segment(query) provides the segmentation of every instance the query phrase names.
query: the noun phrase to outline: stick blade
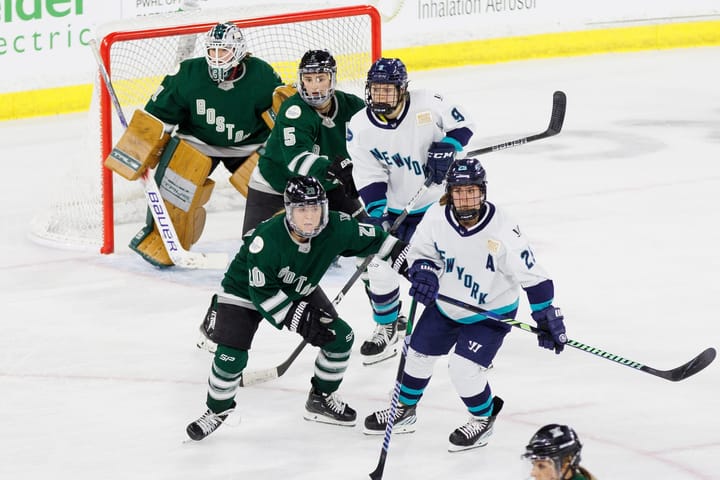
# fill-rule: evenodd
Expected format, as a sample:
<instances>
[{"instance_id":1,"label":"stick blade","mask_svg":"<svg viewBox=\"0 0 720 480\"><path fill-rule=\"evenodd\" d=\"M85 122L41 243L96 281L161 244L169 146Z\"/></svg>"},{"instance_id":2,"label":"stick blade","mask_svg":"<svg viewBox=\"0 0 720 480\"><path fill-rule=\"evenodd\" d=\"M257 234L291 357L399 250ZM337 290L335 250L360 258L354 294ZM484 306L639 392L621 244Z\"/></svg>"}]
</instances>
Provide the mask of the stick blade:
<instances>
[{"instance_id":1,"label":"stick blade","mask_svg":"<svg viewBox=\"0 0 720 480\"><path fill-rule=\"evenodd\" d=\"M565 93L562 91L555 91L553 95L553 103L550 123L548 127L548 136L557 135L561 131L564 122L566 110L566 105L567 101Z\"/></svg>"},{"instance_id":2,"label":"stick blade","mask_svg":"<svg viewBox=\"0 0 720 480\"><path fill-rule=\"evenodd\" d=\"M672 370L664 371L657 371L649 372L666 379L675 382L681 381L701 371L711 364L716 359L716 350L712 347L707 349L685 364Z\"/></svg>"}]
</instances>

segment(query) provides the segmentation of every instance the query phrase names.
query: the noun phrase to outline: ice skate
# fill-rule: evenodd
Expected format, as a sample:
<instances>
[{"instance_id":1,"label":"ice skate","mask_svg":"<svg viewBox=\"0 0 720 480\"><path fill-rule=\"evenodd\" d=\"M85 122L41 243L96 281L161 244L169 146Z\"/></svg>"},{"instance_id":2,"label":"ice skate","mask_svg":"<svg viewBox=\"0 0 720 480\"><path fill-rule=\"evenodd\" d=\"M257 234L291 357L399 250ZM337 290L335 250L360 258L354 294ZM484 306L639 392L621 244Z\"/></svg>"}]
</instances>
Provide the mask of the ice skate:
<instances>
[{"instance_id":1,"label":"ice skate","mask_svg":"<svg viewBox=\"0 0 720 480\"><path fill-rule=\"evenodd\" d=\"M393 427L393 433L411 433L415 431L415 425L417 420L416 413L416 406L409 406L398 404L395 411ZM371 435L380 435L385 433L390 416L390 408L377 411L365 418L363 434Z\"/></svg>"},{"instance_id":2,"label":"ice skate","mask_svg":"<svg viewBox=\"0 0 720 480\"><path fill-rule=\"evenodd\" d=\"M501 411L504 401L497 396L493 398L493 406L492 415L488 417L481 417L471 416L468 422L464 425L454 430L449 437L449 444L448 451L453 452L462 451L487 445L489 437L492 435L494 425L497 415Z\"/></svg>"},{"instance_id":3,"label":"ice skate","mask_svg":"<svg viewBox=\"0 0 720 480\"><path fill-rule=\"evenodd\" d=\"M383 361L396 355L398 351L398 321L384 325L378 324L375 329L371 338L363 343L360 350L363 358L363 365L371 365Z\"/></svg>"},{"instance_id":4,"label":"ice skate","mask_svg":"<svg viewBox=\"0 0 720 480\"><path fill-rule=\"evenodd\" d=\"M306 420L344 426L355 426L357 414L355 410L345 403L336 392L329 394L316 391L314 387L310 391L306 404L304 417Z\"/></svg>"},{"instance_id":5,"label":"ice skate","mask_svg":"<svg viewBox=\"0 0 720 480\"><path fill-rule=\"evenodd\" d=\"M233 411L233 407L219 414L217 414L208 409L199 419L189 424L186 429L188 436L193 440L198 441L202 440L213 432L226 420L228 416Z\"/></svg>"}]
</instances>

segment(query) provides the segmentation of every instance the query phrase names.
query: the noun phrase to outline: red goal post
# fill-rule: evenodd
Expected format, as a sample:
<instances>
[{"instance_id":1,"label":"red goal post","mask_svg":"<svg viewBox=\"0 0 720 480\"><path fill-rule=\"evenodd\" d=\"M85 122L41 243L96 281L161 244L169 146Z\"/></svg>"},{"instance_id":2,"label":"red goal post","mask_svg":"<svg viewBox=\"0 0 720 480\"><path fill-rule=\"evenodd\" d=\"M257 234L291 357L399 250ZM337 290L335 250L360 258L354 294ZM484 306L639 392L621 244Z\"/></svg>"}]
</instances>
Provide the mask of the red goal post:
<instances>
[{"instance_id":1,"label":"red goal post","mask_svg":"<svg viewBox=\"0 0 720 480\"><path fill-rule=\"evenodd\" d=\"M203 54L198 35L206 32L217 22L230 20L242 28L251 54L271 63L286 83L294 83L299 59L306 50L316 48L328 48L338 61L338 88L362 96L367 70L372 62L381 56L381 21L379 12L373 6L353 6L256 16L245 15L216 17L208 21L112 31L102 36L100 43L100 53L114 86L124 112L128 118L136 107L141 109L162 79L179 60ZM102 166L102 238L101 253L112 253L115 249L114 243L117 201L115 195L112 172ZM101 146L101 162L106 157L122 132L107 91L103 84L100 89L99 105ZM231 195L240 197L234 190ZM124 183L136 183L118 179ZM141 215L137 225L144 219ZM199 18L197 14L189 17Z\"/></svg>"}]
</instances>

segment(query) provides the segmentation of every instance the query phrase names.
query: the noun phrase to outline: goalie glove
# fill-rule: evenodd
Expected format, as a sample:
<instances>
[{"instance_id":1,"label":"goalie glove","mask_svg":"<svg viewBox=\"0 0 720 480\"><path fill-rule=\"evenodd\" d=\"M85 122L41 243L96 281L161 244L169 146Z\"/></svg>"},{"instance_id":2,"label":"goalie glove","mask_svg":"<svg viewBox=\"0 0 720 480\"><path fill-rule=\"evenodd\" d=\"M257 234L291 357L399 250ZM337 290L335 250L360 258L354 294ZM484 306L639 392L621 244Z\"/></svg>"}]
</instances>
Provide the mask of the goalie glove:
<instances>
[{"instance_id":1,"label":"goalie glove","mask_svg":"<svg viewBox=\"0 0 720 480\"><path fill-rule=\"evenodd\" d=\"M296 301L292 306L288 312L283 323L290 331L299 333L306 341L312 345L321 347L333 341L336 336L334 331L328 327L333 322L334 318L329 314L305 301Z\"/></svg>"},{"instance_id":2,"label":"goalie glove","mask_svg":"<svg viewBox=\"0 0 720 480\"><path fill-rule=\"evenodd\" d=\"M448 170L455 158L456 151L454 146L448 142L432 142L427 153L426 167L427 171L426 178L432 179L435 184L442 184L446 176Z\"/></svg>"}]
</instances>

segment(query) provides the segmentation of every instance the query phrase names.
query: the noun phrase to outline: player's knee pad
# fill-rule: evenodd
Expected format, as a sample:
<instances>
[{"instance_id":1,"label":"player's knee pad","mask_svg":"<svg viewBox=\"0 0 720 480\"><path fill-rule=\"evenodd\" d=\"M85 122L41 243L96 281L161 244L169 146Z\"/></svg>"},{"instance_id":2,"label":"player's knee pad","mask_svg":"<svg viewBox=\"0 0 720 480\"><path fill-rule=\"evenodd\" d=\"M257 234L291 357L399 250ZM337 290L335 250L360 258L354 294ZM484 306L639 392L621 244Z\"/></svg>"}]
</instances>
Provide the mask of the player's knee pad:
<instances>
[{"instance_id":1,"label":"player's knee pad","mask_svg":"<svg viewBox=\"0 0 720 480\"><path fill-rule=\"evenodd\" d=\"M217 354L220 350L219 345L225 345L240 350L249 350L258 327L263 315L256 311L246 307L239 298L216 293L212 298L201 328L203 332L209 339L218 344Z\"/></svg>"},{"instance_id":2,"label":"player's knee pad","mask_svg":"<svg viewBox=\"0 0 720 480\"><path fill-rule=\"evenodd\" d=\"M216 350L213 362L213 374L210 381L212 383L221 384L222 380L234 377L241 372L247 365L249 355L247 350L239 349L220 344ZM213 377L219 378L219 381L213 382Z\"/></svg>"},{"instance_id":3,"label":"player's knee pad","mask_svg":"<svg viewBox=\"0 0 720 480\"><path fill-rule=\"evenodd\" d=\"M187 250L199 240L205 225L206 212L203 206L209 201L215 183L208 176L212 166L211 159L199 152L183 140L173 138L168 144L162 157L156 173L156 179L162 196L181 245ZM173 264L162 240L161 234L154 222L152 215L148 212L145 227L130 241L130 247L155 266L169 266Z\"/></svg>"},{"instance_id":4,"label":"player's knee pad","mask_svg":"<svg viewBox=\"0 0 720 480\"><path fill-rule=\"evenodd\" d=\"M165 133L163 122L143 110L136 110L127 128L104 162L105 166L129 180L136 180L144 173L147 168L153 168L157 165L164 148L170 139L169 134Z\"/></svg>"},{"instance_id":5,"label":"player's knee pad","mask_svg":"<svg viewBox=\"0 0 720 480\"><path fill-rule=\"evenodd\" d=\"M354 333L350 325L341 318L336 317L330 325L330 328L334 331L336 336L333 341L323 346L322 349L327 355L338 354L345 354L350 351L354 342Z\"/></svg>"},{"instance_id":6,"label":"player's knee pad","mask_svg":"<svg viewBox=\"0 0 720 480\"><path fill-rule=\"evenodd\" d=\"M487 369L481 365L465 358L453 352L449 355L448 362L448 370L450 378L458 393L462 397L470 397L478 394L483 391L487 382Z\"/></svg>"},{"instance_id":7,"label":"player's knee pad","mask_svg":"<svg viewBox=\"0 0 720 480\"><path fill-rule=\"evenodd\" d=\"M408 349L404 371L410 376L421 379L431 378L435 363L440 357L436 355L428 355L418 352L411 347Z\"/></svg>"}]
</instances>

